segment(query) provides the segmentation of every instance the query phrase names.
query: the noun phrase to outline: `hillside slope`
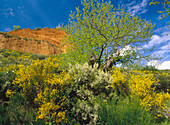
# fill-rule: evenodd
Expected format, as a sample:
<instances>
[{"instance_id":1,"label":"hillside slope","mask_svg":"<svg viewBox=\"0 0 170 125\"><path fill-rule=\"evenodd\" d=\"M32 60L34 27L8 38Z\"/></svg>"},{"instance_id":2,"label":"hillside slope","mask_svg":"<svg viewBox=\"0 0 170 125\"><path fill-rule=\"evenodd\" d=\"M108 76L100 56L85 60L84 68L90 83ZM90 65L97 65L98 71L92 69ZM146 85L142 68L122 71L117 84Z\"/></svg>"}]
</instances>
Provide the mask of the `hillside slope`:
<instances>
[{"instance_id":1,"label":"hillside slope","mask_svg":"<svg viewBox=\"0 0 170 125\"><path fill-rule=\"evenodd\" d=\"M58 29L42 28L44 29L36 30L26 29L22 29L15 31L8 32L8 34L2 33L0 35L0 49L6 49L17 50L19 51L32 53L46 55L50 55L59 54L65 52L65 47L61 47L62 44L65 39L66 33ZM12 35L7 35L10 34Z\"/></svg>"}]
</instances>

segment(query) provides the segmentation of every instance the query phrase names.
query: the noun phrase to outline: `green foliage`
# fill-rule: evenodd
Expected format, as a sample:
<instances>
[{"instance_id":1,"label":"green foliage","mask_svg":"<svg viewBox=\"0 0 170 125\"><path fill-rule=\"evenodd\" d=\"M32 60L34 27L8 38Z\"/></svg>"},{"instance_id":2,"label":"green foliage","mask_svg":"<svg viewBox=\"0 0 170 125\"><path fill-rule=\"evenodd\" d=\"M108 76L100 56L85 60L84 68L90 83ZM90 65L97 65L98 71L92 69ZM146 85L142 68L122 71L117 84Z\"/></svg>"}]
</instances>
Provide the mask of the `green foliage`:
<instances>
[{"instance_id":1,"label":"green foliage","mask_svg":"<svg viewBox=\"0 0 170 125\"><path fill-rule=\"evenodd\" d=\"M16 36L14 37L18 39L21 40L21 37L19 36Z\"/></svg>"},{"instance_id":2,"label":"green foliage","mask_svg":"<svg viewBox=\"0 0 170 125\"><path fill-rule=\"evenodd\" d=\"M0 52L0 124L31 124L35 125L56 124L54 123L71 125L90 124L97 124L101 125L106 124L146 124L158 124L155 122L163 122L168 124L167 120L164 121L164 112L158 116L158 120L153 123L153 116L155 116L156 111L161 111L158 104L163 105L166 98L160 95L166 94L160 91L167 92L169 87L169 71L153 71L154 69L147 67L142 69L152 70L152 72L146 71L139 73L132 70L113 70L113 72L104 72L98 68L98 64L93 65L93 69L88 63L81 65L82 64L71 65L69 69L65 69L64 71L58 70L58 60L57 56L47 56L2 49ZM140 107L138 100L132 100L130 95L151 95L157 99L154 104L156 105L151 112L152 116L149 111L150 107ZM153 78L147 76L156 76L160 81L158 85L154 84L150 87L151 79ZM146 103L142 106L152 103L144 100L143 96L140 96L141 102ZM147 98L147 100L154 102L154 98ZM136 85L132 83L127 79L130 79L136 83ZM152 89L154 93L150 90L148 91L148 87ZM132 94L131 94L133 89L137 90ZM145 86L135 87L137 85L143 85ZM127 87L129 84L133 88ZM166 106L170 106L168 102ZM116 87L112 86L116 84ZM123 93L127 92L127 94Z\"/></svg>"},{"instance_id":3,"label":"green foliage","mask_svg":"<svg viewBox=\"0 0 170 125\"><path fill-rule=\"evenodd\" d=\"M6 38L10 38L14 36L11 34L6 33L8 32L0 32L0 34L1 34Z\"/></svg>"},{"instance_id":4,"label":"green foliage","mask_svg":"<svg viewBox=\"0 0 170 125\"><path fill-rule=\"evenodd\" d=\"M109 74L97 69L97 65L93 66L95 67L93 68L86 63L86 64L83 65L77 64L75 66L71 66L69 70L69 73L72 79L71 78L71 82L68 86L69 89L66 90L70 103L70 107L74 107L70 110L74 113L72 114L79 123L84 124L95 124L98 118L97 112L98 108L98 104L96 101L95 96L100 95L104 98L106 99L111 97L112 88L110 86L112 82L112 80Z\"/></svg>"},{"instance_id":5,"label":"green foliage","mask_svg":"<svg viewBox=\"0 0 170 125\"><path fill-rule=\"evenodd\" d=\"M41 43L41 40L34 39L35 42L36 40L37 44L39 44Z\"/></svg>"},{"instance_id":6,"label":"green foliage","mask_svg":"<svg viewBox=\"0 0 170 125\"><path fill-rule=\"evenodd\" d=\"M37 123L45 124L43 120L37 120L39 121L35 122L35 112L33 109L33 108L30 107L28 102L20 95L19 94L18 92L15 96L11 97L10 102L8 108L8 110L7 110L10 117L10 121L14 124L20 125L27 124L39 124Z\"/></svg>"},{"instance_id":7,"label":"green foliage","mask_svg":"<svg viewBox=\"0 0 170 125\"><path fill-rule=\"evenodd\" d=\"M32 54L31 53L30 58L34 60L40 59L38 60L45 60L48 56L36 54Z\"/></svg>"},{"instance_id":8,"label":"green foliage","mask_svg":"<svg viewBox=\"0 0 170 125\"><path fill-rule=\"evenodd\" d=\"M5 49L1 49L0 52L0 67L4 67L12 65L17 65L21 63L22 61L22 64L26 65L30 65L32 62L32 58L31 58L29 53L22 52L9 50Z\"/></svg>"},{"instance_id":9,"label":"green foliage","mask_svg":"<svg viewBox=\"0 0 170 125\"><path fill-rule=\"evenodd\" d=\"M13 37L13 35L6 33L4 33L5 38L9 38Z\"/></svg>"},{"instance_id":10,"label":"green foliage","mask_svg":"<svg viewBox=\"0 0 170 125\"><path fill-rule=\"evenodd\" d=\"M133 100L125 99L117 101L115 98L113 98L109 101L107 102L103 102L103 100L99 98L98 99L98 104L100 104L100 107L98 111L99 116L100 120L99 119L99 124L104 125L140 125L155 125L154 120L150 112L148 111L146 111L146 107L143 107L141 106L139 101L137 100Z\"/></svg>"},{"instance_id":11,"label":"green foliage","mask_svg":"<svg viewBox=\"0 0 170 125\"><path fill-rule=\"evenodd\" d=\"M96 61L99 65L100 68L103 63L105 69L109 69L117 62L125 60L127 62L130 60L134 60L143 57L135 48L147 41L148 41L152 34L152 29L155 27L150 23L145 20L140 19L138 16L133 16L129 13L123 8L119 7L114 9L111 2L103 2L105 1L100 2L97 0L83 0L82 3L83 9L76 8L76 12L71 12L68 26L66 28L67 32L70 34L68 40L69 44L67 52L63 58L63 64L68 65L69 63L74 64L78 63L82 64L91 60L93 65ZM132 47L131 48L131 53L129 54L126 53L124 56L121 56L120 52L128 46ZM94 59L92 60L92 56Z\"/></svg>"},{"instance_id":12,"label":"green foliage","mask_svg":"<svg viewBox=\"0 0 170 125\"><path fill-rule=\"evenodd\" d=\"M4 34L5 33L0 31L0 34Z\"/></svg>"},{"instance_id":13,"label":"green foliage","mask_svg":"<svg viewBox=\"0 0 170 125\"><path fill-rule=\"evenodd\" d=\"M16 78L16 73L15 75L14 71L9 70L7 71L0 71L0 100L3 101L8 101L8 98L6 96L6 94L5 94L8 89L12 88L11 83L12 85L12 81Z\"/></svg>"},{"instance_id":14,"label":"green foliage","mask_svg":"<svg viewBox=\"0 0 170 125\"><path fill-rule=\"evenodd\" d=\"M2 52L2 54L4 57L8 57L10 54L8 50L6 50Z\"/></svg>"},{"instance_id":15,"label":"green foliage","mask_svg":"<svg viewBox=\"0 0 170 125\"><path fill-rule=\"evenodd\" d=\"M16 25L13 26L14 30L15 31L21 29L19 25L16 26Z\"/></svg>"},{"instance_id":16,"label":"green foliage","mask_svg":"<svg viewBox=\"0 0 170 125\"><path fill-rule=\"evenodd\" d=\"M157 69L153 66L146 66L141 69L143 71L145 70L150 71L154 71L152 72L157 71L159 70Z\"/></svg>"},{"instance_id":17,"label":"green foliage","mask_svg":"<svg viewBox=\"0 0 170 125\"><path fill-rule=\"evenodd\" d=\"M4 35L6 37L4 38L9 38L14 37L12 35L5 32L0 32L0 34Z\"/></svg>"},{"instance_id":18,"label":"green foliage","mask_svg":"<svg viewBox=\"0 0 170 125\"><path fill-rule=\"evenodd\" d=\"M0 125L10 125L10 118L8 114L7 113L7 108L5 106L1 106L0 104Z\"/></svg>"},{"instance_id":19,"label":"green foliage","mask_svg":"<svg viewBox=\"0 0 170 125\"><path fill-rule=\"evenodd\" d=\"M156 87L156 91L162 92L160 91L162 91L170 93L170 73L168 74L167 72L167 75L159 74L158 73L157 77L160 81L158 85Z\"/></svg>"},{"instance_id":20,"label":"green foliage","mask_svg":"<svg viewBox=\"0 0 170 125\"><path fill-rule=\"evenodd\" d=\"M20 55L18 52L14 51L12 51L10 55L14 57L19 57Z\"/></svg>"},{"instance_id":21,"label":"green foliage","mask_svg":"<svg viewBox=\"0 0 170 125\"><path fill-rule=\"evenodd\" d=\"M22 39L27 41L29 39L26 37L22 37L24 38Z\"/></svg>"},{"instance_id":22,"label":"green foliage","mask_svg":"<svg viewBox=\"0 0 170 125\"><path fill-rule=\"evenodd\" d=\"M37 30L41 30L41 28L39 27L38 27L33 30L39 31Z\"/></svg>"},{"instance_id":23,"label":"green foliage","mask_svg":"<svg viewBox=\"0 0 170 125\"><path fill-rule=\"evenodd\" d=\"M38 39L37 44L40 44L41 42L41 40L39 40Z\"/></svg>"}]
</instances>

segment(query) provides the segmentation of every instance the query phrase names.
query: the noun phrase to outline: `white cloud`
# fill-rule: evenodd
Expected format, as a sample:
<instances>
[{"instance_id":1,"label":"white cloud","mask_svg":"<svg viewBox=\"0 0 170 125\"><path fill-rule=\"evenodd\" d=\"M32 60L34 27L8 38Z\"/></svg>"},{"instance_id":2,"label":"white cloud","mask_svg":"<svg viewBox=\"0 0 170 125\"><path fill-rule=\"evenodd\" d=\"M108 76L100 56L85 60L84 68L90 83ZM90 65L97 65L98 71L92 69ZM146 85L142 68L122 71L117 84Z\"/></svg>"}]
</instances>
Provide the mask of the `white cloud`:
<instances>
[{"instance_id":1,"label":"white cloud","mask_svg":"<svg viewBox=\"0 0 170 125\"><path fill-rule=\"evenodd\" d=\"M136 1L132 1L132 2L126 5L126 6L128 10L131 14L133 16L137 14L145 13L149 10L145 8L147 7L146 6L148 5L148 0L142 0L142 2L138 4L136 4Z\"/></svg>"},{"instance_id":2,"label":"white cloud","mask_svg":"<svg viewBox=\"0 0 170 125\"><path fill-rule=\"evenodd\" d=\"M14 13L12 12L8 13L12 16L14 16Z\"/></svg>"},{"instance_id":3,"label":"white cloud","mask_svg":"<svg viewBox=\"0 0 170 125\"><path fill-rule=\"evenodd\" d=\"M4 9L4 13L1 13L7 17L10 16L15 16L13 12L13 9L11 8L7 8L9 9Z\"/></svg>"},{"instance_id":4,"label":"white cloud","mask_svg":"<svg viewBox=\"0 0 170 125\"><path fill-rule=\"evenodd\" d=\"M148 44L146 44L142 47L146 48L150 48L157 44L160 44L161 42L161 37L157 35L153 35L151 38L151 39Z\"/></svg>"},{"instance_id":5,"label":"white cloud","mask_svg":"<svg viewBox=\"0 0 170 125\"><path fill-rule=\"evenodd\" d=\"M166 57L166 55L165 54L169 52L166 50L160 50L153 52L153 54L151 55L156 55L158 57L164 57L162 56Z\"/></svg>"},{"instance_id":6,"label":"white cloud","mask_svg":"<svg viewBox=\"0 0 170 125\"><path fill-rule=\"evenodd\" d=\"M7 32L12 31L12 29L10 28L5 28L4 31Z\"/></svg>"},{"instance_id":7,"label":"white cloud","mask_svg":"<svg viewBox=\"0 0 170 125\"><path fill-rule=\"evenodd\" d=\"M159 33L162 32L160 35L154 35L152 36L150 42L149 40L148 44L143 45L143 48L146 49L153 48L151 47L155 46L155 49L152 54L153 57L160 57L165 60L165 58L168 58L169 61L170 49L170 35L166 35L169 34L170 34L170 31L165 29L167 28L165 27L163 27L158 30ZM163 30L164 28L164 32Z\"/></svg>"},{"instance_id":8,"label":"white cloud","mask_svg":"<svg viewBox=\"0 0 170 125\"><path fill-rule=\"evenodd\" d=\"M163 50L170 50L170 42L168 42L168 44L161 47L159 47Z\"/></svg>"},{"instance_id":9,"label":"white cloud","mask_svg":"<svg viewBox=\"0 0 170 125\"><path fill-rule=\"evenodd\" d=\"M164 62L157 66L156 68L160 70L163 70L170 69L170 61L164 61Z\"/></svg>"},{"instance_id":10,"label":"white cloud","mask_svg":"<svg viewBox=\"0 0 170 125\"><path fill-rule=\"evenodd\" d=\"M150 66L155 66L159 65L159 61L157 60L152 60L148 62L147 65Z\"/></svg>"},{"instance_id":11,"label":"white cloud","mask_svg":"<svg viewBox=\"0 0 170 125\"><path fill-rule=\"evenodd\" d=\"M148 9L144 9L144 11L143 9L141 13L145 13L149 10Z\"/></svg>"},{"instance_id":12,"label":"white cloud","mask_svg":"<svg viewBox=\"0 0 170 125\"><path fill-rule=\"evenodd\" d=\"M159 44L168 42L170 39L170 35L166 35L169 34L170 34L170 32L165 32L160 35L162 36L157 35L153 35L151 38L151 40L147 43L149 44L146 44L142 47L147 48L151 48L156 45L160 45Z\"/></svg>"},{"instance_id":13,"label":"white cloud","mask_svg":"<svg viewBox=\"0 0 170 125\"><path fill-rule=\"evenodd\" d=\"M170 61L165 61L161 63L157 60L153 60L149 61L147 65L149 66L153 66L158 69L161 70L170 69Z\"/></svg>"}]
</instances>

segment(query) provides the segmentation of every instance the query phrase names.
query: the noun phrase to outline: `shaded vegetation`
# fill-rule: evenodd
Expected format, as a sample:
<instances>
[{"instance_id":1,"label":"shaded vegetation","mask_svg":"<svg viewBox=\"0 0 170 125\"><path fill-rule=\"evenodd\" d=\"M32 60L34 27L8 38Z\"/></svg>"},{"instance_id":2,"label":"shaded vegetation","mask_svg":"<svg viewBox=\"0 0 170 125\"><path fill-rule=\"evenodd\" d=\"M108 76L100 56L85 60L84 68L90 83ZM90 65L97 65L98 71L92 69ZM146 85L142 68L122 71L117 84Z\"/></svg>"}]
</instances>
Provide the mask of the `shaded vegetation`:
<instances>
[{"instance_id":1,"label":"shaded vegetation","mask_svg":"<svg viewBox=\"0 0 170 125\"><path fill-rule=\"evenodd\" d=\"M167 107L170 108L170 76L170 72L157 70L153 67L141 67L131 69L118 68L113 66L117 62L133 62L136 58L138 54L134 51L130 54L122 56L118 48L127 46L132 41L135 45L136 41L141 41L148 39L151 34L153 27L150 23L144 21L137 17L133 17L131 18L129 13L124 12L124 9L119 8L121 16L117 15L113 17L114 12L109 12L109 16L108 20L105 18L109 10L114 7L108 3L100 3L96 0L83 0L82 4L85 8L83 10L85 15L82 22L80 21L81 17L80 10L77 9L78 22L71 21L72 26L68 26L68 32L71 33L69 40L72 42L77 41L73 44L73 51L65 53L60 56L58 55L48 56L21 52L4 49L0 49L0 124L7 124L11 125L15 124L20 125L26 124L31 125L53 125L51 124L60 125L64 124L71 125L87 125L85 124L94 125L123 125L128 124L137 125L156 125L169 123ZM6 37L13 37L9 34L0 32L2 34ZM85 20L87 15L93 18L89 21ZM101 22L97 22L99 12L102 15L99 18ZM111 40L110 38L110 33L112 30L114 34ZM122 20L126 22L121 25L117 24L117 22L121 22ZM40 45L41 40L33 39ZM55 46L47 41L41 41L47 43L52 46ZM23 40L32 40L24 36ZM18 30L21 28L17 26L13 30ZM108 47L112 47L111 52L107 50ZM133 39L139 35L141 39ZM123 31L119 32L119 28L123 29ZM127 27L130 31L124 31ZM34 30L41 30L41 28L37 28ZM78 33L74 30L78 28ZM106 8L100 8L106 5ZM74 13L72 13L72 17L74 17ZM111 16L113 20L109 20ZM101 23L101 27L97 25ZM19 39L21 37L14 36ZM67 58L70 54L74 54ZM118 37L115 41L112 40ZM94 15L94 19L92 14L92 11ZM79 25L78 23L83 23L83 24ZM140 25L141 29L138 31ZM88 12L91 8L91 12ZM131 29L128 27L134 27Z\"/></svg>"}]
</instances>

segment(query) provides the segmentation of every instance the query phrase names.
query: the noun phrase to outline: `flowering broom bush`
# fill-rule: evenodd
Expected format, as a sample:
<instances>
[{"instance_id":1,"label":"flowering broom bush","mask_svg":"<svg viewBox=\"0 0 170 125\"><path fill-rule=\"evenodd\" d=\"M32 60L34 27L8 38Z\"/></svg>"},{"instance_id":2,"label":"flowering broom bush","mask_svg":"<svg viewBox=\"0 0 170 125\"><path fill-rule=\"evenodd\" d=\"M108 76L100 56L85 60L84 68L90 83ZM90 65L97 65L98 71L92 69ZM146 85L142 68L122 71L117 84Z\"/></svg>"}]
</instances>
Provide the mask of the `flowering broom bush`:
<instances>
[{"instance_id":1,"label":"flowering broom bush","mask_svg":"<svg viewBox=\"0 0 170 125\"><path fill-rule=\"evenodd\" d=\"M6 94L10 96L16 92L19 92L21 96L22 96L29 102L31 107L38 109L36 113L36 118L39 119L44 119L48 123L58 123L65 119L65 112L67 112L66 107L67 107L66 102L66 98L64 95L63 90L64 82L70 78L65 71L61 72L58 71L58 66L57 59L55 58L50 58L50 57L46 60L41 60L43 61L38 60L34 61L34 62L31 66L18 65L18 69L16 72L17 77L16 78L13 82L12 84L16 87L15 92L8 90Z\"/></svg>"},{"instance_id":2,"label":"flowering broom bush","mask_svg":"<svg viewBox=\"0 0 170 125\"><path fill-rule=\"evenodd\" d=\"M113 82L112 87L116 87L121 88L121 89L124 93L127 92L127 88L128 88L130 98L138 97L142 106L148 107L148 109L146 110L152 111L155 116L155 118L159 118L163 113L164 109L166 109L165 103L170 99L170 97L169 93L159 92L155 91L155 87L154 86L158 85L159 80L151 73L153 72L145 71L133 71L128 73L126 72L120 72L122 71L118 68L114 68L112 72L112 74ZM124 91L125 89L126 91Z\"/></svg>"},{"instance_id":3,"label":"flowering broom bush","mask_svg":"<svg viewBox=\"0 0 170 125\"><path fill-rule=\"evenodd\" d=\"M156 113L156 118L160 117L165 109L168 108L165 105L165 104L170 98L170 94L168 93L161 92L157 93L155 90L155 86L154 88L153 86L158 84L159 80L158 80L154 77L152 73L148 73L146 74L140 71L133 71L130 75L130 77L128 81L129 82L129 86L131 94L131 96L132 98L134 94L135 95L140 98L141 105L144 105L149 107L148 110L152 111L155 115Z\"/></svg>"},{"instance_id":4,"label":"flowering broom bush","mask_svg":"<svg viewBox=\"0 0 170 125\"><path fill-rule=\"evenodd\" d=\"M29 109L27 110L23 110L19 114L23 117L22 112L26 113L30 111L34 118L31 118L32 124L35 119L38 121L41 120L46 122L48 124L62 124L64 123L69 124L72 120L76 124L96 124L100 118L98 113L100 105L96 98L97 96L101 97L102 101L105 100L105 105L107 108L107 102L112 98L115 93L117 94L114 99L116 103L119 102L120 97L122 94L124 99L128 98L131 100L135 99L136 97L142 107L147 107L147 113L151 111L155 118L160 118L166 108L165 103L170 99L170 95L167 93L158 91L157 92L155 88L159 85L159 80L154 76L152 72L144 71L132 71L128 72L119 68L113 68L112 73L106 72L101 71L103 70L98 69L96 64L93 68L86 63L82 65L78 64L71 66L68 71L67 70L59 71L58 59L50 57L45 60L31 60L31 63L28 65L21 61L20 65L9 65L5 67L0 68L0 71L2 76L0 79L4 85L8 81L12 87L8 87L6 94L9 99L16 98L21 96L24 100L23 104L27 102L25 106L20 103L17 105L23 105L18 109ZM13 76L8 76L9 73L14 75ZM13 116L16 114L12 112ZM117 108L121 108L118 105ZM7 75L2 75L5 73ZM133 108L133 103L131 105ZM128 109L127 113L130 111ZM24 121L26 122L30 120Z\"/></svg>"}]
</instances>

